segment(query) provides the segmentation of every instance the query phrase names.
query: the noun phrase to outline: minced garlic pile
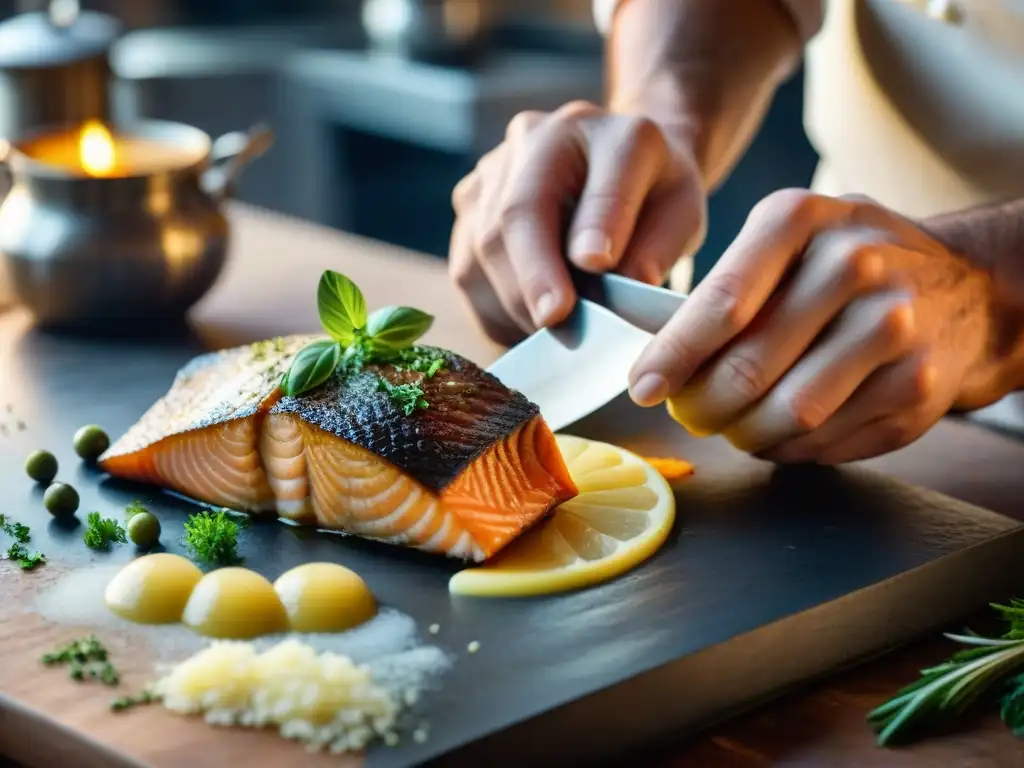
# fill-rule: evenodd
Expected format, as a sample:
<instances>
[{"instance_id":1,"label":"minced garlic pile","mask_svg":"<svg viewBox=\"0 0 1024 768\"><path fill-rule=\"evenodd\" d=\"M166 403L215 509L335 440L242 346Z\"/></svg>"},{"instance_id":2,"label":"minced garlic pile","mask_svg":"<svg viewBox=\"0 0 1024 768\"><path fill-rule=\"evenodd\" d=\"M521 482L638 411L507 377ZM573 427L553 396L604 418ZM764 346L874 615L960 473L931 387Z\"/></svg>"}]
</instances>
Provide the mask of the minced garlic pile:
<instances>
[{"instance_id":1,"label":"minced garlic pile","mask_svg":"<svg viewBox=\"0 0 1024 768\"><path fill-rule=\"evenodd\" d=\"M402 703L372 681L368 669L354 664L348 657L328 652L318 654L315 649L296 640L286 640L260 653L249 642L217 641L176 667L154 685L153 691L168 709L183 714L204 714L207 722L217 725L259 728L277 726L282 737L303 742L312 750L328 749L336 753L362 749L378 737L388 744L397 742L395 724Z\"/></svg>"}]
</instances>

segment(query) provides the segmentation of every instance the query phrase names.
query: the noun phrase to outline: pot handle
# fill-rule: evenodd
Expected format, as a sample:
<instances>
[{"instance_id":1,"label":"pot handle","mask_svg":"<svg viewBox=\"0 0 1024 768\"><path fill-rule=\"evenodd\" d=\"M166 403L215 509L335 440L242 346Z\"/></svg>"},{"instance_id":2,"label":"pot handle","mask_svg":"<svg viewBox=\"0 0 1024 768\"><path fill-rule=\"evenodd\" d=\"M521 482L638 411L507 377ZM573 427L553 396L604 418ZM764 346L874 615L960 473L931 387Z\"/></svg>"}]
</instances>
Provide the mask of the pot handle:
<instances>
[{"instance_id":1,"label":"pot handle","mask_svg":"<svg viewBox=\"0 0 1024 768\"><path fill-rule=\"evenodd\" d=\"M248 131L238 131L225 134L219 137L213 142L210 154L209 167L202 173L202 188L215 199L222 200L232 195L234 185L246 164L263 154L271 147L274 141L274 132L265 124L258 124Z\"/></svg>"}]
</instances>

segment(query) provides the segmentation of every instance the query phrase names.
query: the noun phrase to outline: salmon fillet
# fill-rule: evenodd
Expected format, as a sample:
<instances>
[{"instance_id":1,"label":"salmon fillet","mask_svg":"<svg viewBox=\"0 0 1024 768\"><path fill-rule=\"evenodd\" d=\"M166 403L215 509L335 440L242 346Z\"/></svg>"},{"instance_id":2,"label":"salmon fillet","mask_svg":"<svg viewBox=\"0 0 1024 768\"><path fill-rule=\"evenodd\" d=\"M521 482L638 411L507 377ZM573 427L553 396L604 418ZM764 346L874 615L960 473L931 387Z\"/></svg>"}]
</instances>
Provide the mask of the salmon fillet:
<instances>
[{"instance_id":1,"label":"salmon fillet","mask_svg":"<svg viewBox=\"0 0 1024 768\"><path fill-rule=\"evenodd\" d=\"M371 365L354 375L332 377L325 385L296 397L283 397L278 385L294 354L317 337L297 336L201 355L180 370L168 392L99 459L100 467L114 477L158 485L200 501L260 515L273 515L363 537L475 561L491 557L559 504L577 495L554 437L535 405L469 361L442 349L446 367L432 376L387 365ZM381 377L394 385L417 382L430 406L407 415L380 387Z\"/></svg>"}]
</instances>

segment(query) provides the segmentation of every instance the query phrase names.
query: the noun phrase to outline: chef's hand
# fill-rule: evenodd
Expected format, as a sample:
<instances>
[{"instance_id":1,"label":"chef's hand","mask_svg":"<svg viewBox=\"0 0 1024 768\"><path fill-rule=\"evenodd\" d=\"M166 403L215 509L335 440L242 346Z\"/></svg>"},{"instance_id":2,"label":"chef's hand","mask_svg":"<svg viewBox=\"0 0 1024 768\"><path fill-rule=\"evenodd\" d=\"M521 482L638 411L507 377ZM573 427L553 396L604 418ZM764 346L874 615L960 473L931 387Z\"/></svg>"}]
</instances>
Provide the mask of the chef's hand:
<instances>
[{"instance_id":1,"label":"chef's hand","mask_svg":"<svg viewBox=\"0 0 1024 768\"><path fill-rule=\"evenodd\" d=\"M696 433L723 433L736 447L773 461L834 464L874 456L902 447L921 435L952 407L976 408L993 402L1008 390L995 357L999 348L997 303L991 274L952 252L914 223L863 198L829 198L798 190L784 190L767 197L755 207L736 240L667 326L638 359L630 375L632 398L642 405L654 405L673 395L668 404L676 419Z\"/></svg>"},{"instance_id":2,"label":"chef's hand","mask_svg":"<svg viewBox=\"0 0 1024 768\"><path fill-rule=\"evenodd\" d=\"M615 271L648 283L662 283L671 267L685 253L693 253L703 237L706 203L695 161L681 141L672 141L654 122L637 116L613 114L591 104L576 101L550 114L525 111L510 121L504 142L482 158L474 170L457 185L453 193L456 220L451 240L449 266L452 277L488 333L494 339L508 344L537 329L564 320L576 303L565 258L587 272Z\"/></svg>"}]
</instances>

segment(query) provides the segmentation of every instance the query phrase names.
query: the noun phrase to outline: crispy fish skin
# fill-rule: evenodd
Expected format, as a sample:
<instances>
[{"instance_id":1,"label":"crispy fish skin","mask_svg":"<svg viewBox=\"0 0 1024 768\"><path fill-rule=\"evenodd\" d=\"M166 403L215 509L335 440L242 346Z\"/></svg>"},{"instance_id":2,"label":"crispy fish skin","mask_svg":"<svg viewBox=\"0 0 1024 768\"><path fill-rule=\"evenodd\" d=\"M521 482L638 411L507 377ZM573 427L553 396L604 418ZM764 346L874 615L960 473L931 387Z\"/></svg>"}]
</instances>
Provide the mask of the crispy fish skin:
<instances>
[{"instance_id":1,"label":"crispy fish skin","mask_svg":"<svg viewBox=\"0 0 1024 768\"><path fill-rule=\"evenodd\" d=\"M325 386L296 397L283 397L277 386L293 355L316 337L297 336L200 356L180 370L170 390L100 458L100 466L113 476L160 485L196 499L257 514L268 513L369 538L475 560L487 559L576 491L554 439L535 406L469 361L444 350L427 349L443 356L446 366L432 377L389 365L370 365L355 375L333 377ZM380 386L381 377L393 384L418 383L430 407L407 415Z\"/></svg>"}]
</instances>

